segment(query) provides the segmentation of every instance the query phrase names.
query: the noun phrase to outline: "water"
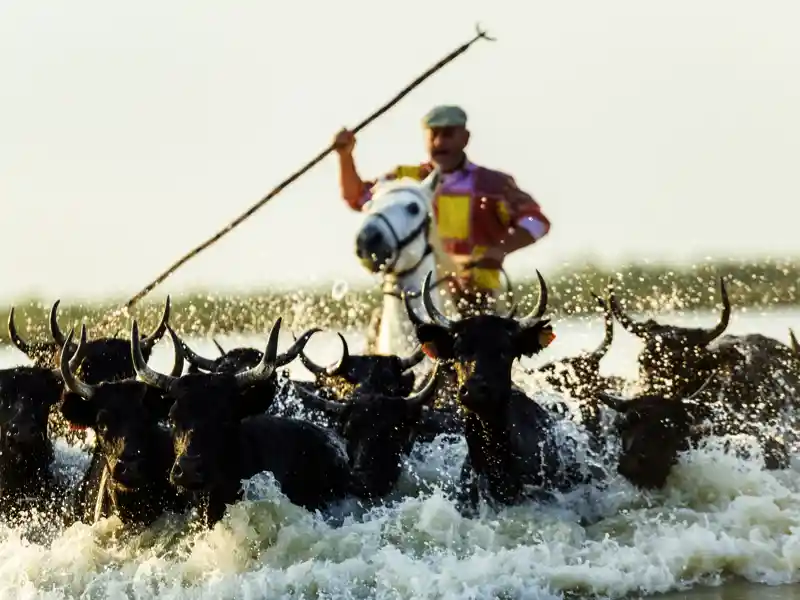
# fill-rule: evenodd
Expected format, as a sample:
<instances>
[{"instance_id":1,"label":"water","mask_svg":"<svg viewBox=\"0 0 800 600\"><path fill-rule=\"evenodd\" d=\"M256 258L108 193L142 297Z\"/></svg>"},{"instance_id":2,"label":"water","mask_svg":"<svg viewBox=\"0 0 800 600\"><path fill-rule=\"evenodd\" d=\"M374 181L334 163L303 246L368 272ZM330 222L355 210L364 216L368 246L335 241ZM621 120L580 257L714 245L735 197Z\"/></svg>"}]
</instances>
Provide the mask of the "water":
<instances>
[{"instance_id":1,"label":"water","mask_svg":"<svg viewBox=\"0 0 800 600\"><path fill-rule=\"evenodd\" d=\"M386 507L367 509L346 502L325 519L288 503L267 475L245 482L246 500L229 509L225 519L210 531L191 532L181 518L166 518L144 534L126 537L114 518L90 527L79 524L53 534L51 544L33 544L21 536L27 527L42 529L42 523L15 530L0 525L0 595L1 599L124 598L150 599L371 598L502 598L515 599L654 596L700 600L768 598L785 599L800 596L800 586L790 585L800 580L800 475L796 469L765 473L756 459L750 461L726 455L714 443L683 458L663 493L641 493L617 477L603 491L587 486L562 499L557 507L520 506L474 519L462 518L445 496L466 451L463 443L440 440L417 450L406 466L399 492ZM559 321L555 324L557 339L542 356L524 362L526 366L593 347L603 338L599 321ZM747 314L737 312L730 327L730 332L759 332L787 341L789 327L800 326L800 311ZM634 376L637 340L620 329L603 366L604 372ZM307 352L320 363L334 360L340 351L334 334L315 335ZM63 477L79 476L86 454L60 443L57 460ZM166 371L172 361L169 342L158 345L150 364ZM693 314L667 319L673 323L711 325L715 315ZM22 356L14 349L1 350L0 365L16 365ZM212 357L217 353L209 340L189 340L195 349ZM220 337L223 346L245 343L261 346L265 340ZM581 514L603 517L585 528L580 525ZM295 377L309 377L299 362L291 367ZM358 351L364 340L352 335L352 351ZM517 371L515 379L527 386L531 380ZM287 332L281 347L291 342Z\"/></svg>"}]
</instances>

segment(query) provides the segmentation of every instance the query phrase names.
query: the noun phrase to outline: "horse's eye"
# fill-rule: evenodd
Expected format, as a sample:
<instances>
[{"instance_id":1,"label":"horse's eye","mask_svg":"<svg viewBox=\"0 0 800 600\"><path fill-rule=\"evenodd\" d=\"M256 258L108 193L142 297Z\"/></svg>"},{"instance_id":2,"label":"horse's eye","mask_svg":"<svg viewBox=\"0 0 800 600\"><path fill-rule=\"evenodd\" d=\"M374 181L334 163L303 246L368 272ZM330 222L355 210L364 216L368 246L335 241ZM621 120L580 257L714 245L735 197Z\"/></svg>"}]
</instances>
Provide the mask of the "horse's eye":
<instances>
[{"instance_id":1,"label":"horse's eye","mask_svg":"<svg viewBox=\"0 0 800 600\"><path fill-rule=\"evenodd\" d=\"M418 204L414 203L411 203L406 206L406 210L410 215L415 216L419 214L420 210L420 208Z\"/></svg>"}]
</instances>

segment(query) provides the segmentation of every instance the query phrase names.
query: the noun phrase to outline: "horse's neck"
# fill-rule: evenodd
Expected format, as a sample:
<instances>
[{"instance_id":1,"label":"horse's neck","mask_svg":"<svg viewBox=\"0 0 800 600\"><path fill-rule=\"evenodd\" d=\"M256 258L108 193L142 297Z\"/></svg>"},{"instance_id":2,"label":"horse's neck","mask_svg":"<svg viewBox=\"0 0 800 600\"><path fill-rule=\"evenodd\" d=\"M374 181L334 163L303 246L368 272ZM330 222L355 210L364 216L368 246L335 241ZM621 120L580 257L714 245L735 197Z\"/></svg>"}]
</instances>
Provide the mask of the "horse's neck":
<instances>
[{"instance_id":1,"label":"horse's neck","mask_svg":"<svg viewBox=\"0 0 800 600\"><path fill-rule=\"evenodd\" d=\"M407 356L418 344L413 326L408 317L403 299L400 297L402 292L419 292L423 281L428 272L432 272L432 281L437 282L437 271L435 253L429 253L414 270L399 277L390 274L386 278L384 284L383 307L377 343L376 353L384 355L392 354ZM442 302L440 293L433 293L431 296L435 306L442 311ZM414 301L411 305L416 307L421 306L421 301ZM385 292L391 289L391 293Z\"/></svg>"}]
</instances>

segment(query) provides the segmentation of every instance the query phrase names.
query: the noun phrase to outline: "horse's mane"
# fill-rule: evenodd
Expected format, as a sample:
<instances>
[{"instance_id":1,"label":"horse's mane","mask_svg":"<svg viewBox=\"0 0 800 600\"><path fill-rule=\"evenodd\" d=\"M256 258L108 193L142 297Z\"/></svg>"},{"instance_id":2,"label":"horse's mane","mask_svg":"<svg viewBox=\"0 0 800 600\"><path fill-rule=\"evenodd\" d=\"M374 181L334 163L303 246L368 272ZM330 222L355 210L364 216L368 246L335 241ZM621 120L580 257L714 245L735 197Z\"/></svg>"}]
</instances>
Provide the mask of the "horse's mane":
<instances>
[{"instance_id":1,"label":"horse's mane","mask_svg":"<svg viewBox=\"0 0 800 600\"><path fill-rule=\"evenodd\" d=\"M429 242L433 250L437 268L437 279L452 275L456 275L459 271L459 267L449 254L444 251L439 235L434 212L431 209L431 225L428 236ZM420 181L407 177L377 180L373 188L373 194L378 193L383 194L402 189L413 188L420 188Z\"/></svg>"}]
</instances>

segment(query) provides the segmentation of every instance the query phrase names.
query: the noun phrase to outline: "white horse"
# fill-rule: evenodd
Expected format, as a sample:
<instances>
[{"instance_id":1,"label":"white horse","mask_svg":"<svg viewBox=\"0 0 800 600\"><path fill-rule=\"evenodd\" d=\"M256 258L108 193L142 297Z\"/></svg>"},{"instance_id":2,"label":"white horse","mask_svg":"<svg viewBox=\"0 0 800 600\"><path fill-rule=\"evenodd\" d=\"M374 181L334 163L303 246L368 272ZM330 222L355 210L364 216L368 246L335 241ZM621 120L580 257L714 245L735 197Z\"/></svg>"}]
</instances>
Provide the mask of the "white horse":
<instances>
[{"instance_id":1,"label":"white horse","mask_svg":"<svg viewBox=\"0 0 800 600\"><path fill-rule=\"evenodd\" d=\"M457 272L456 263L441 249L433 208L433 202L441 177L439 170L435 169L426 179L420 182L411 178L378 181L373 189L372 198L363 209L365 217L356 237L356 252L363 265L373 273L381 273L383 300L377 337L369 351L376 354L404 356L418 347L415 333L406 311L403 294L418 299L424 277L430 272L435 283ZM436 308L443 312L442 293L432 295Z\"/></svg>"}]
</instances>

